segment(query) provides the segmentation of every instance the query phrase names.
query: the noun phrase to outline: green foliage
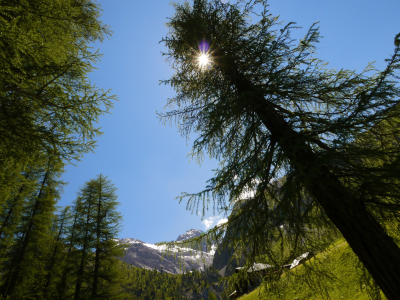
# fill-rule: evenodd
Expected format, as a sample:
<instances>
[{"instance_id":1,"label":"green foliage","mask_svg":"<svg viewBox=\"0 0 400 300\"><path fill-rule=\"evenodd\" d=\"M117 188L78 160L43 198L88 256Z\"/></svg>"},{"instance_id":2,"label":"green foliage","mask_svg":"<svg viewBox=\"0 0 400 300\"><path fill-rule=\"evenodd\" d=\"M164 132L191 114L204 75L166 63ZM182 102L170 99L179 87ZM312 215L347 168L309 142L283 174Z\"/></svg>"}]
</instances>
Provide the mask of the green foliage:
<instances>
[{"instance_id":1,"label":"green foliage","mask_svg":"<svg viewBox=\"0 0 400 300\"><path fill-rule=\"evenodd\" d=\"M37 164L28 169L24 175L25 180L22 184L18 192L3 212L5 217L1 225L2 231L1 247L2 251L1 280L0 290L2 295L11 299L24 299L33 295L41 295L46 275L46 261L51 252L51 246L54 241L54 234L52 227L56 209L56 204L59 199L63 183L57 180L63 170L63 164L55 160L41 159L37 156Z\"/></svg>"},{"instance_id":2,"label":"green foliage","mask_svg":"<svg viewBox=\"0 0 400 300\"><path fill-rule=\"evenodd\" d=\"M52 162L44 166L39 164L36 169L32 168L28 170L24 177L26 181L3 212L0 226L2 239L0 240L1 260L0 290L3 297L8 299L112 299L121 295L121 272L118 259L123 253L123 248L115 243L120 226L121 215L115 210L118 204L114 185L102 175L86 183L81 189L73 207L66 207L57 216L56 205L63 182L55 180L62 170L63 164Z\"/></svg>"},{"instance_id":3,"label":"green foliage","mask_svg":"<svg viewBox=\"0 0 400 300\"><path fill-rule=\"evenodd\" d=\"M174 3L175 13L168 22L169 33L162 41L169 50L165 55L175 72L171 78L161 82L173 87L177 94L166 102L168 111L159 115L162 122L176 122L182 136L187 138L195 131L197 135L190 155L200 163L206 154L221 162L205 190L194 194L183 193L179 200L188 199L187 209L204 213L212 207L215 214L225 212L230 221L207 232L206 236L184 244L202 243L200 239L220 241L229 226L230 231L222 246L234 248L237 259L246 258L244 271L255 262L272 264L278 269L306 251L321 252L342 234L382 287L397 288L394 284L386 285L384 266L399 260L399 249L383 228L387 224L397 228L400 204L399 109L400 89L398 85L400 62L400 51L396 35L394 53L387 61L387 67L381 72L369 64L361 74L348 70L329 70L326 63L315 57L315 50L320 37L317 24L313 24L300 41L296 42L289 35L296 25L291 22L284 26L268 12L267 1L241 1L225 4L218 0L196 0L192 2ZM207 69L198 65L200 43L210 44L207 53L211 62ZM388 260L382 265L371 255L372 251ZM263 8L259 14L254 11L256 3ZM397 278L395 272L388 277ZM392 288L392 298L397 297ZM390 260L386 253L392 253ZM371 239L372 232L377 235Z\"/></svg>"},{"instance_id":4,"label":"green foliage","mask_svg":"<svg viewBox=\"0 0 400 300\"><path fill-rule=\"evenodd\" d=\"M214 293L210 292L209 291L208 298L210 300L218 300L218 299Z\"/></svg>"},{"instance_id":5,"label":"green foliage","mask_svg":"<svg viewBox=\"0 0 400 300\"><path fill-rule=\"evenodd\" d=\"M201 273L195 270L182 274L171 274L163 272L153 271L134 267L121 262L121 269L124 275L125 280L121 283L125 293L123 299L168 299L172 300L177 299L181 300L190 299L195 299L199 300L203 298L206 299L220 299L215 295L220 295L222 291L222 287L218 282L219 275L216 271L210 268ZM202 295L208 295L208 297Z\"/></svg>"},{"instance_id":6,"label":"green foliage","mask_svg":"<svg viewBox=\"0 0 400 300\"><path fill-rule=\"evenodd\" d=\"M123 254L122 246L117 246L115 241L120 227L121 216L116 210L118 203L114 185L101 174L96 178L85 183L78 193L78 197L75 204L78 215L75 225L73 242L74 252L74 256L78 259L75 271L76 280L75 284L74 299L108 299L114 296L117 289L119 274L116 264L119 256Z\"/></svg>"},{"instance_id":7,"label":"green foliage","mask_svg":"<svg viewBox=\"0 0 400 300\"><path fill-rule=\"evenodd\" d=\"M21 167L19 163L26 163L41 151L60 156L67 160L77 159L84 153L94 149L94 138L101 133L94 125L100 115L106 112L111 108L114 97L90 83L87 76L101 56L97 51L93 52L89 44L101 40L110 34L109 29L99 20L100 8L95 2L88 0L79 1L75 0L35 0L9 1L0 2L0 26L2 30L0 37L0 115L0 164L2 168L11 169Z\"/></svg>"},{"instance_id":8,"label":"green foliage","mask_svg":"<svg viewBox=\"0 0 400 300\"><path fill-rule=\"evenodd\" d=\"M357 258L348 245L343 240L339 244L323 253L317 255L318 260L313 258L304 264L284 274L277 284L278 286L274 288L264 285L252 292L240 298L242 300L265 299L299 299L350 299L354 300L373 299L377 297L372 294L375 292L371 286L360 281L359 279L363 270L360 265ZM318 274L330 274L332 280L322 280L318 278ZM314 268L317 272L312 274L305 272L305 268ZM321 289L319 293L314 292L317 289Z\"/></svg>"},{"instance_id":9,"label":"green foliage","mask_svg":"<svg viewBox=\"0 0 400 300\"><path fill-rule=\"evenodd\" d=\"M119 228L120 216L116 211L115 187L103 177L89 182L93 192L88 198L85 192L72 209L67 208L56 216L56 206L64 183L57 180L63 171L64 163L79 159L83 154L94 150L95 138L101 134L96 124L100 115L108 112L115 97L90 83L88 76L101 56L98 51L93 51L90 45L110 35L110 31L100 20L100 6L93 0L27 0L15 1L0 1L0 166L0 291L2 296L11 299L72 299L77 283L86 291L76 295L74 299L83 298L110 299L118 293L118 271L114 265L122 250L114 241Z\"/></svg>"}]
</instances>

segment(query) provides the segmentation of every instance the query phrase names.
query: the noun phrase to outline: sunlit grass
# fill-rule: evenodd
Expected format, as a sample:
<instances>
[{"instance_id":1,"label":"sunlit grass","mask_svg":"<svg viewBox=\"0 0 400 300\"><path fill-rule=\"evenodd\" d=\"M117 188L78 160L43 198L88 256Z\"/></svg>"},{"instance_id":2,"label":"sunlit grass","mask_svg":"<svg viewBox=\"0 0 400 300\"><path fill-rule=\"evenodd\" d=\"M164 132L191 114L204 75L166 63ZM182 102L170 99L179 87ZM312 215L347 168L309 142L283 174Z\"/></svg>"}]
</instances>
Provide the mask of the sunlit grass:
<instances>
[{"instance_id":1,"label":"sunlit grass","mask_svg":"<svg viewBox=\"0 0 400 300\"><path fill-rule=\"evenodd\" d=\"M357 279L358 275L354 263L355 254L351 250L347 243L342 240L338 240L329 251L317 255L316 257L321 263L319 266L320 271L324 271L324 268L329 269L338 280L333 283L327 282L323 283L331 299L362 300L370 299L366 291L364 286L360 287ZM312 290L306 283L306 280L301 280L304 270L302 265L290 271L298 276L282 276L281 281L284 288L278 293L268 296L268 300L290 300L297 299L318 300L326 298ZM239 300L255 300L266 299L264 287L259 287L254 291L239 298ZM313 263L315 259L312 257L308 263Z\"/></svg>"}]
</instances>

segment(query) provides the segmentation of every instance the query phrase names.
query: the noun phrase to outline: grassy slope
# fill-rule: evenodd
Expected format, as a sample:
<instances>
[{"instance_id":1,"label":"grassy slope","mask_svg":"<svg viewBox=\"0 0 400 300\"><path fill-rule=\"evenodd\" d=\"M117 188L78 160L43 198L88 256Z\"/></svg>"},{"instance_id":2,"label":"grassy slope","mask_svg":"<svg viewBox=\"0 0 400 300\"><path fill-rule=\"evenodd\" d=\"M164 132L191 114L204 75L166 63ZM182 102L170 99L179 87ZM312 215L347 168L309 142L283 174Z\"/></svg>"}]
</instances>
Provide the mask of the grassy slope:
<instances>
[{"instance_id":1,"label":"grassy slope","mask_svg":"<svg viewBox=\"0 0 400 300\"><path fill-rule=\"evenodd\" d=\"M266 297L264 288L259 288L252 292L238 299L243 300L274 299L278 300L323 299L329 298L326 294L322 295L309 287L310 286L316 287L319 283L324 288L331 299L340 299L353 300L370 299L366 291L365 286L361 287L357 280L357 278L361 271L356 265L356 259L354 254L346 242L340 241L327 252L322 254L317 255L317 259L312 258L305 264L315 269L323 272L329 270L336 279L333 283L324 281L322 277L314 276L310 278L306 276L289 276L292 275L300 275L304 274L304 266L300 266L290 271L290 274L281 276L276 294Z\"/></svg>"}]
</instances>

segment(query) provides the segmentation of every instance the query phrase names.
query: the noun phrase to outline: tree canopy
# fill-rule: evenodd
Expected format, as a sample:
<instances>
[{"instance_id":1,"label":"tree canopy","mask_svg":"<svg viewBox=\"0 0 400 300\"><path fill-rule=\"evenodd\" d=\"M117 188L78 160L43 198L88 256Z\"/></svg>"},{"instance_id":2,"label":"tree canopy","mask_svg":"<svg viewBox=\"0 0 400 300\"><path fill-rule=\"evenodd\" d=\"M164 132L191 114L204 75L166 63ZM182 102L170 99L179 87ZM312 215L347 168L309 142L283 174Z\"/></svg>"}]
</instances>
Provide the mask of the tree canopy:
<instances>
[{"instance_id":1,"label":"tree canopy","mask_svg":"<svg viewBox=\"0 0 400 300\"><path fill-rule=\"evenodd\" d=\"M71 163L95 148L95 138L101 134L96 124L100 115L109 112L116 97L91 83L88 76L102 55L92 49L94 43L101 41L112 33L107 26L100 21L100 4L90 0L6 0L0 2L0 201L0 294L7 299L70 299L75 289L71 286L78 281L85 290L87 282L94 283L87 295L94 298L108 298L120 292L115 283L118 278L114 263L121 252L113 240L118 232L120 217L115 210L117 205L114 187L104 177L91 181L91 186L96 185L97 204L93 202L90 214L91 229L96 231L96 238L91 236L90 244L83 255L85 260L76 253L77 247L83 247L77 240L77 234L82 235L82 228L76 228L77 222L86 216L81 207L73 208L75 214L73 222L68 207L58 216L56 205L65 183L58 179L64 170L65 163ZM94 263L82 271L86 281L76 276L77 268L71 264L78 262ZM94 277L89 279L87 268L93 269Z\"/></svg>"},{"instance_id":2,"label":"tree canopy","mask_svg":"<svg viewBox=\"0 0 400 300\"><path fill-rule=\"evenodd\" d=\"M99 20L100 8L95 2L88 0L69 0L51 1L24 0L20 1L1 1L0 6L0 63L1 67L0 76L0 161L2 168L14 168L18 163L26 161L36 152L43 151L54 153L67 160L78 159L83 153L93 150L95 145L94 138L101 133L95 126L99 116L109 110L115 97L94 86L89 80L87 76L101 56L98 51L92 51L91 44L110 35L110 29Z\"/></svg>"},{"instance_id":3,"label":"tree canopy","mask_svg":"<svg viewBox=\"0 0 400 300\"><path fill-rule=\"evenodd\" d=\"M230 215L229 222L209 232L207 238L218 241L228 226L234 229L224 246L230 245L246 254L248 267L256 260L266 260L280 267L308 249L321 250L339 236L344 237L365 267L388 298L395 299L400 292L394 283L400 279L400 260L399 237L397 233L400 203L399 173L399 102L400 34L395 36L395 53L386 60L388 66L381 72L369 64L362 73L348 70L329 70L326 63L316 57L316 46L320 38L317 23L313 24L302 39L296 42L291 36L291 31L297 27L291 22L284 25L268 11L267 1L251 0L225 4L217 0L195 0L193 4L188 2L174 3L175 13L168 22L169 33L162 41L169 51L165 55L176 73L169 79L161 82L175 88L176 96L168 100L166 107L171 109L159 115L163 122L175 122L182 136L187 138L194 132L199 135L193 143L191 156L200 162L205 154L220 161L220 165L204 191L192 194L184 193L179 199L188 199L187 209L197 212L202 205L202 213L211 208L217 213L225 212Z\"/></svg>"}]
</instances>

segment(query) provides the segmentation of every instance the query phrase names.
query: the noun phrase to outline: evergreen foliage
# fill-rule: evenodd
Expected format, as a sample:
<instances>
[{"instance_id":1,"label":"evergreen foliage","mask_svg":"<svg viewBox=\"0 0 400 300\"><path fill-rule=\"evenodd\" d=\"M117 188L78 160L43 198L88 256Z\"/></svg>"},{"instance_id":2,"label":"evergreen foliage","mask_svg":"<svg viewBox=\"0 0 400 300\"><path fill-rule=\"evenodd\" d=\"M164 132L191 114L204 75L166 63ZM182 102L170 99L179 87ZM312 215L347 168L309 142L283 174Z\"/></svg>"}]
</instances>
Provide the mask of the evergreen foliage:
<instances>
[{"instance_id":1,"label":"evergreen foliage","mask_svg":"<svg viewBox=\"0 0 400 300\"><path fill-rule=\"evenodd\" d=\"M100 58L100 54L91 50L89 43L103 40L104 36L110 35L109 29L99 20L100 12L99 5L89 0L62 0L58 1L46 0L35 0L9 1L0 2L0 22L2 30L0 37L0 103L1 167L14 166L30 157L37 151L46 151L60 155L67 159L77 159L81 154L93 150L94 144L93 138L101 133L94 125L100 115L109 110L112 105L111 101L114 97L90 84L87 75L93 68L93 64Z\"/></svg>"},{"instance_id":2,"label":"evergreen foliage","mask_svg":"<svg viewBox=\"0 0 400 300\"><path fill-rule=\"evenodd\" d=\"M118 281L119 279L117 265L118 257L123 254L122 246L118 246L115 241L120 226L121 216L116 210L118 203L114 185L107 178L100 174L97 178L86 182L78 194L76 209L79 214L76 220L75 227L73 233L73 248L76 266L75 273L76 278L74 292L74 300L81 299L111 299L118 291Z\"/></svg>"},{"instance_id":3,"label":"evergreen foliage","mask_svg":"<svg viewBox=\"0 0 400 300\"><path fill-rule=\"evenodd\" d=\"M102 133L95 125L100 115L108 112L115 97L91 84L88 79L88 74L101 56L97 51L93 52L89 45L110 35L110 30L99 20L100 8L98 4L90 0L27 0L17 1L5 0L0 2L0 66L0 192L2 196L0 203L2 208L18 192L22 192L27 189L22 187L27 168L34 167L36 157L45 155L62 159L70 162L79 158L85 153L93 150L95 146L95 138Z\"/></svg>"},{"instance_id":4,"label":"evergreen foliage","mask_svg":"<svg viewBox=\"0 0 400 300\"><path fill-rule=\"evenodd\" d=\"M101 41L112 33L100 20L100 6L93 0L27 0L15 1L0 1L0 171L0 296L9 299L73 299L112 299L120 290L116 282L119 278L115 263L122 250L114 243L119 228L120 216L116 211L117 203L114 186L103 176L88 183L89 195L85 189L73 208L67 207L57 214L56 204L64 183L58 179L63 171L64 163L79 159L83 154L94 150L95 138L101 134L96 124L100 115L108 112L115 97L89 83L88 74L102 55L90 47L92 43Z\"/></svg>"},{"instance_id":5,"label":"evergreen foliage","mask_svg":"<svg viewBox=\"0 0 400 300\"><path fill-rule=\"evenodd\" d=\"M215 294L210 291L208 295L208 299L211 300L218 300L218 299Z\"/></svg>"},{"instance_id":6,"label":"evergreen foliage","mask_svg":"<svg viewBox=\"0 0 400 300\"><path fill-rule=\"evenodd\" d=\"M14 299L24 299L33 295L40 298L46 275L46 260L50 254L54 234L52 227L56 210L56 204L59 199L63 184L62 181L57 180L63 170L64 165L56 160L37 159L37 165L27 170L25 176L30 181L22 185L11 206L7 207L7 217L3 220L1 245L2 249L1 282L0 290L3 297ZM25 189L26 193L21 193L21 189Z\"/></svg>"},{"instance_id":7,"label":"evergreen foliage","mask_svg":"<svg viewBox=\"0 0 400 300\"><path fill-rule=\"evenodd\" d=\"M206 239L220 240L229 225L233 233L225 240L224 247L233 247L237 252L237 259L246 258L245 270L256 261L277 266L277 276L270 276L269 280L277 280L283 271L281 267L308 250L322 251L338 237L343 236L371 276L389 299L397 299L400 292L400 254L398 234L389 228L398 228L400 200L399 179L399 102L400 34L395 37L395 52L387 61L387 68L380 72L369 64L362 73L346 70L329 70L326 63L315 57L315 50L320 37L317 24L313 24L304 37L296 44L289 34L296 26L292 23L282 26L277 17L269 15L267 1L253 0L224 3L218 0L194 0L192 6L190 2L174 3L175 13L168 22L169 34L162 40L168 49L165 55L175 71L171 78L161 82L172 86L177 94L167 102L168 111L159 115L163 122L175 121L182 136L188 138L193 131L199 135L194 142L191 156L200 162L205 154L220 160L220 166L204 191L192 194L184 193L179 199L188 198L188 209L195 211L211 209L230 215L229 222L208 232ZM208 57L209 64L200 66L199 61L204 55ZM254 12L256 4L263 8L259 13ZM187 243L201 243L201 237Z\"/></svg>"},{"instance_id":8,"label":"evergreen foliage","mask_svg":"<svg viewBox=\"0 0 400 300\"><path fill-rule=\"evenodd\" d=\"M1 259L0 292L2 296L7 299L112 299L121 295L121 273L118 259L123 253L123 247L117 245L115 240L120 226L121 216L116 210L118 204L114 186L105 176L100 175L95 179L88 181L80 190L73 207L66 207L56 214L56 203L59 197L63 182L56 180L62 170L63 164L50 162L43 167L39 165L38 169L30 169L24 178L32 181L29 186L30 190L23 194L24 198L19 199L23 192L17 193L15 200L4 211L2 220ZM17 204L23 208L16 211ZM24 188L28 187L27 183Z\"/></svg>"},{"instance_id":9,"label":"evergreen foliage","mask_svg":"<svg viewBox=\"0 0 400 300\"><path fill-rule=\"evenodd\" d=\"M51 246L52 252L48 257L46 266L47 272L44 284L43 293L43 298L48 299L50 294L54 293L55 288L54 283L55 279L60 277L62 273L63 261L65 258L67 229L69 225L70 212L71 206L67 206L54 218L53 229L54 242Z\"/></svg>"},{"instance_id":10,"label":"evergreen foliage","mask_svg":"<svg viewBox=\"0 0 400 300\"><path fill-rule=\"evenodd\" d=\"M209 268L202 272L194 270L181 274L171 274L154 270L148 270L131 266L121 262L121 268L123 271L125 280L121 283L125 293L123 299L142 300L163 299L167 300L206 299L228 299L226 294L223 290L223 285L217 281L220 276L215 269Z\"/></svg>"}]
</instances>

